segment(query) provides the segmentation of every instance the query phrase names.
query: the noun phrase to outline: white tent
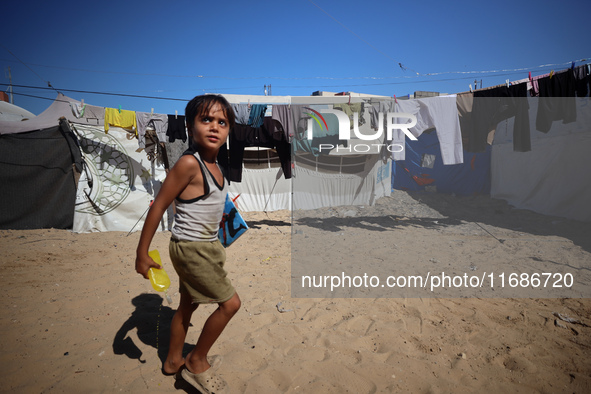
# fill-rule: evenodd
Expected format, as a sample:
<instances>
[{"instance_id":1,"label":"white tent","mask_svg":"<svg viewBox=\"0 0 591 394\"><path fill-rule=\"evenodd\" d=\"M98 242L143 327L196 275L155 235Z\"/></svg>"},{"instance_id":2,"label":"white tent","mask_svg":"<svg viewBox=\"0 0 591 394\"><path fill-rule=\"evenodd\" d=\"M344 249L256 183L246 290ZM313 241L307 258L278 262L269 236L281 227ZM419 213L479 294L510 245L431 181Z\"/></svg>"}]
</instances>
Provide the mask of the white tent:
<instances>
[{"instance_id":1,"label":"white tent","mask_svg":"<svg viewBox=\"0 0 591 394\"><path fill-rule=\"evenodd\" d=\"M239 210L247 212L250 211L271 211L291 209L291 180L285 178L279 162L278 156L275 150L268 148L263 148L254 147L250 148L246 148L245 153L242 182L230 182L229 193L232 198L239 196L235 202Z\"/></svg>"},{"instance_id":2,"label":"white tent","mask_svg":"<svg viewBox=\"0 0 591 394\"><path fill-rule=\"evenodd\" d=\"M241 211L270 211L282 209L313 209L327 206L350 205L372 205L379 197L391 195L390 163L389 159L382 160L378 150L358 155L354 151L330 152L330 159L303 155L298 158L292 156L293 167L292 172L293 179L285 179L281 168L276 161L277 155L273 150L254 148L247 148L244 165L242 182L232 182L230 186L230 196L240 195L236 202ZM357 103L371 99L390 99L385 97L355 95L351 96L271 96L223 95L231 104L268 104L266 116L272 115L273 105L320 105L330 109L335 104ZM374 134L368 122L360 127L360 133ZM252 157L257 156L249 161L249 150ZM376 141L361 141L371 144ZM364 118L369 119L367 112ZM356 145L353 140L350 145Z\"/></svg>"},{"instance_id":3,"label":"white tent","mask_svg":"<svg viewBox=\"0 0 591 394\"><path fill-rule=\"evenodd\" d=\"M100 114L95 114L91 111L99 112L104 110L97 107L88 107L84 115L79 118L74 113L71 107L84 105L78 101L61 95L58 98L60 114L64 112L78 135L85 164L85 169L80 178L77 191L73 228L73 232L124 231L141 230L150 201L154 199L165 177L164 165L153 159L150 149L139 150L135 132L112 126L105 132L104 125L100 120ZM171 209L163 217L160 230L169 230Z\"/></svg>"},{"instance_id":4,"label":"white tent","mask_svg":"<svg viewBox=\"0 0 591 394\"><path fill-rule=\"evenodd\" d=\"M538 99L529 98L529 110L531 130L531 152L514 152L512 140L513 123L511 119L500 123L497 127L493 144L491 169L492 173L491 197L505 200L517 208L530 210L540 213L591 222L591 163L589 157L591 150L591 103L588 98L576 98L577 121L565 124L560 121L554 121L550 130L547 134L535 130L538 103Z\"/></svg>"},{"instance_id":5,"label":"white tent","mask_svg":"<svg viewBox=\"0 0 591 394\"><path fill-rule=\"evenodd\" d=\"M31 119L35 117L35 115L27 110L10 103L4 101L0 101L0 121L21 121Z\"/></svg>"},{"instance_id":6,"label":"white tent","mask_svg":"<svg viewBox=\"0 0 591 394\"><path fill-rule=\"evenodd\" d=\"M105 231L130 231L137 222L136 230L142 227L142 216L155 196L165 176L164 166L148 159L145 151L137 152L138 146L137 139L126 130L112 126L107 134L100 119L103 108L88 106L84 116L76 117L73 107L82 105L82 103L58 93L56 100L41 114L26 121L0 121L0 132L4 135L26 135L31 132L59 127L61 117L67 119L71 125L70 130L76 134L80 147L75 146L75 150L81 150L84 164L82 172L68 178L72 180L79 178L77 186L73 184L67 200L62 198L61 205L72 204L64 209L73 211L73 231L78 232ZM33 200L43 200L51 185L35 188L40 195ZM23 157L20 163L6 163L13 168L26 168L28 159ZM169 229L168 215L165 215L161 229ZM49 171L50 167L46 165L39 171ZM18 144L26 149L27 140ZM67 156L71 153L66 149L62 156ZM50 217L44 221L53 225ZM13 181L14 188L21 187ZM49 154L48 147L42 154ZM10 192L18 195L18 189ZM92 111L99 112L98 116Z\"/></svg>"},{"instance_id":7,"label":"white tent","mask_svg":"<svg viewBox=\"0 0 591 394\"><path fill-rule=\"evenodd\" d=\"M0 228L12 229L57 228L72 228L77 180L82 168L81 157L76 138L67 121L60 120L61 116L55 105L36 117L27 111L3 102L0 106L3 120L0 120L0 180L3 190L0 194Z\"/></svg>"},{"instance_id":8,"label":"white tent","mask_svg":"<svg viewBox=\"0 0 591 394\"><path fill-rule=\"evenodd\" d=\"M164 166L150 159L146 151L138 151L138 144L132 133L126 130L111 126L107 134L100 119L103 108L87 105L84 115L80 116L79 110L83 103L60 94L43 114L24 121L0 122L1 134L20 134L58 125L60 117L67 120L80 143L80 148L85 165L82 172L70 177L74 182L72 189L74 196L73 230L77 232L140 230L143 224L143 216L156 195L165 176ZM307 178L310 185L317 185L319 189L304 193L302 201L306 209L327 206L356 204L363 205L372 204L377 198L390 193L390 169L388 161L383 162L376 154L352 155L345 154L335 158L340 163L330 168L300 162L294 170L302 180ZM239 209L245 211L268 211L292 208L292 179L285 179L274 150L254 147L246 150L243 182L231 182L230 197L240 196L237 203ZM296 101L300 103L327 104L345 103L352 99L348 97L301 97L237 96L227 98L234 103L268 103L271 112L273 104L288 104ZM169 230L172 219L171 211L162 221L161 230ZM349 172L352 163L358 172ZM354 101L364 99L355 96Z\"/></svg>"},{"instance_id":9,"label":"white tent","mask_svg":"<svg viewBox=\"0 0 591 394\"><path fill-rule=\"evenodd\" d=\"M75 123L74 127L78 133L86 168L79 180L73 228L73 232L122 231L141 230L150 201L154 199L165 177L165 170L163 165L148 159L145 151L137 152L138 144L135 138L129 138L129 131L116 127L110 127L106 134L102 127ZM168 211L161 222L160 230L166 230L170 228Z\"/></svg>"}]
</instances>

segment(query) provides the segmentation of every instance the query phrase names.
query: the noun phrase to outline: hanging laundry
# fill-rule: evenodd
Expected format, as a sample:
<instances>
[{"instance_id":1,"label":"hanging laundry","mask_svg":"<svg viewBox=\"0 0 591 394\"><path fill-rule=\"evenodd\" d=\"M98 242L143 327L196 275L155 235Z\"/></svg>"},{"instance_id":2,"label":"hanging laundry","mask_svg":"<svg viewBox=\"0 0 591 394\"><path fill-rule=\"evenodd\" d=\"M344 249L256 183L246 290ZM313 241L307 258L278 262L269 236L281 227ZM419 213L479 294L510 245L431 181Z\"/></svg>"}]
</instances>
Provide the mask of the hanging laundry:
<instances>
[{"instance_id":1,"label":"hanging laundry","mask_svg":"<svg viewBox=\"0 0 591 394\"><path fill-rule=\"evenodd\" d=\"M84 118L88 124L99 125L104 125L104 120L105 108L92 105L86 105L85 109Z\"/></svg>"},{"instance_id":2,"label":"hanging laundry","mask_svg":"<svg viewBox=\"0 0 591 394\"><path fill-rule=\"evenodd\" d=\"M395 101L381 101L378 103L372 105L368 110L372 129L377 131L379 127L378 123L379 121L379 113L384 113L383 122L383 130L386 130L386 114L389 112L395 112Z\"/></svg>"},{"instance_id":3,"label":"hanging laundry","mask_svg":"<svg viewBox=\"0 0 591 394\"><path fill-rule=\"evenodd\" d=\"M235 114L235 123L240 124L247 125L249 120L251 107L249 105L245 104L231 104L233 110Z\"/></svg>"},{"instance_id":4,"label":"hanging laundry","mask_svg":"<svg viewBox=\"0 0 591 394\"><path fill-rule=\"evenodd\" d=\"M469 152L485 152L487 143L492 144L492 138L488 135L495 130L498 123L503 120L515 117L513 135L514 151L526 152L531 150L529 111L527 83L508 86L502 85L487 89L478 90L474 92L472 119L472 127L463 131L468 141L465 149Z\"/></svg>"},{"instance_id":5,"label":"hanging laundry","mask_svg":"<svg viewBox=\"0 0 591 394\"><path fill-rule=\"evenodd\" d=\"M104 120L105 108L91 105L78 103L74 102L69 102L72 112L76 119L82 120L91 125L97 125L99 126L104 125Z\"/></svg>"},{"instance_id":6,"label":"hanging laundry","mask_svg":"<svg viewBox=\"0 0 591 394\"><path fill-rule=\"evenodd\" d=\"M531 97L539 97L539 80L550 76L550 72L545 74L532 77L530 81L531 85L530 94Z\"/></svg>"},{"instance_id":7,"label":"hanging laundry","mask_svg":"<svg viewBox=\"0 0 591 394\"><path fill-rule=\"evenodd\" d=\"M435 127L440 144L440 148L444 165L463 164L463 150L460 126L455 94L450 96L408 100L400 100L395 104L396 112L401 112L415 115L417 119L417 124L408 130L416 137L419 137L424 131ZM405 135L402 130L394 129L392 135L392 146L395 148L401 145L405 147ZM392 149L392 160L405 160L405 150ZM408 118L401 118L395 123L404 123L408 122Z\"/></svg>"},{"instance_id":8,"label":"hanging laundry","mask_svg":"<svg viewBox=\"0 0 591 394\"><path fill-rule=\"evenodd\" d=\"M456 97L456 103L458 111L461 132L462 134L462 142L464 147L468 146L469 136L469 131L473 129L473 123L472 116L474 95L473 92L465 92L463 93L458 93Z\"/></svg>"},{"instance_id":9,"label":"hanging laundry","mask_svg":"<svg viewBox=\"0 0 591 394\"><path fill-rule=\"evenodd\" d=\"M263 124L264 118L267 108L267 104L255 104L251 106L249 119L247 125L254 127L261 127Z\"/></svg>"},{"instance_id":10,"label":"hanging laundry","mask_svg":"<svg viewBox=\"0 0 591 394\"><path fill-rule=\"evenodd\" d=\"M570 123L576 121L576 98L575 78L572 68L565 71L557 73L550 77L544 78L539 80L539 89L540 97L538 103L538 110L536 118L536 129L544 133L548 133L554 121L562 120L564 124Z\"/></svg>"},{"instance_id":11,"label":"hanging laundry","mask_svg":"<svg viewBox=\"0 0 591 394\"><path fill-rule=\"evenodd\" d=\"M86 104L81 104L70 102L69 103L69 104L75 117L78 119L82 118L84 115Z\"/></svg>"},{"instance_id":12,"label":"hanging laundry","mask_svg":"<svg viewBox=\"0 0 591 394\"><path fill-rule=\"evenodd\" d=\"M286 137L287 141L291 143L293 139L297 132L297 123L296 119L300 119L304 117L303 113L307 111L304 105L273 105L271 118L277 121L281 126L283 130Z\"/></svg>"},{"instance_id":13,"label":"hanging laundry","mask_svg":"<svg viewBox=\"0 0 591 394\"><path fill-rule=\"evenodd\" d=\"M582 65L575 68L574 69L575 86L577 97L587 97L589 93L589 84L590 80L589 65L585 64L587 65Z\"/></svg>"},{"instance_id":14,"label":"hanging laundry","mask_svg":"<svg viewBox=\"0 0 591 394\"><path fill-rule=\"evenodd\" d=\"M350 121L350 128L352 129L354 126L354 113L358 113L358 122L359 126L364 125L366 121L364 117L364 103L354 103L352 104L335 104L332 108L343 111L349 117Z\"/></svg>"},{"instance_id":15,"label":"hanging laundry","mask_svg":"<svg viewBox=\"0 0 591 394\"><path fill-rule=\"evenodd\" d=\"M236 124L229 136L229 169L228 178L230 181L241 182L242 176L242 166L245 147L264 147L276 149L286 179L291 178L291 145L287 141L283 132L271 132L279 129L272 123L277 122L270 117L264 117L262 127L254 127L246 125ZM218 154L218 162L220 157Z\"/></svg>"},{"instance_id":16,"label":"hanging laundry","mask_svg":"<svg viewBox=\"0 0 591 394\"><path fill-rule=\"evenodd\" d=\"M168 128L168 116L166 115L143 112L136 112L137 129L138 139L139 148L146 148L145 138L146 132L146 128L151 127L154 129L159 142L166 142L166 132Z\"/></svg>"},{"instance_id":17,"label":"hanging laundry","mask_svg":"<svg viewBox=\"0 0 591 394\"><path fill-rule=\"evenodd\" d=\"M136 116L135 111L125 110L121 110L113 108L105 108L104 122L104 126L105 132L108 132L110 125L134 131L137 136L137 127Z\"/></svg>"},{"instance_id":18,"label":"hanging laundry","mask_svg":"<svg viewBox=\"0 0 591 394\"><path fill-rule=\"evenodd\" d=\"M166 134L168 138L168 142L175 142L175 140L179 139L186 143L187 139L187 134L185 124L185 117L180 115L167 115L168 119L168 125L167 129Z\"/></svg>"}]
</instances>

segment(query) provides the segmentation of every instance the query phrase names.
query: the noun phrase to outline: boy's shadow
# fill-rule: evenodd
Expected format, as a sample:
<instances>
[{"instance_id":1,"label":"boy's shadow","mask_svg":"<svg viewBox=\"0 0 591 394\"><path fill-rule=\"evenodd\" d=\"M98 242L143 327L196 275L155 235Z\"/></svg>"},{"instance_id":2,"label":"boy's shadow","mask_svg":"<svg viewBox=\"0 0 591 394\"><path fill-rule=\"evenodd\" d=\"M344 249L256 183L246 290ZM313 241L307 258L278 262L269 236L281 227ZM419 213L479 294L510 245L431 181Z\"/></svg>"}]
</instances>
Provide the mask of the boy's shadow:
<instances>
[{"instance_id":1,"label":"boy's shadow","mask_svg":"<svg viewBox=\"0 0 591 394\"><path fill-rule=\"evenodd\" d=\"M162 364L166 359L169 348L170 330L170 324L173 316L176 311L169 307L163 305L163 298L156 294L150 294L145 293L139 295L132 299L132 303L136 309L124 323L115 335L113 343L113 350L116 355L125 355L131 359L136 359L141 363L145 363L145 356L142 360L143 353L128 334L131 330L136 329L138 339L147 345L154 347ZM182 379L178 379L175 383L176 389L185 389L189 392L196 392L190 385L186 384ZM194 346L185 343L183 349L183 355L186 356Z\"/></svg>"}]
</instances>

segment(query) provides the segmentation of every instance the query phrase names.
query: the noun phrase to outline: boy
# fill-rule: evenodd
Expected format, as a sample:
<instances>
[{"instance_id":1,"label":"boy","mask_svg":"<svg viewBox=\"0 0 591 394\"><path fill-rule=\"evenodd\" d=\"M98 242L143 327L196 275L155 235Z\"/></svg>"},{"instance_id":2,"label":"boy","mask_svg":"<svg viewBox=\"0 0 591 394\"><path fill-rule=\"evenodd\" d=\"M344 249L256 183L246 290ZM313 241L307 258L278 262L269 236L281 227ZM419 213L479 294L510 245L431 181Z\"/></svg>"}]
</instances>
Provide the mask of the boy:
<instances>
[{"instance_id":1,"label":"boy","mask_svg":"<svg viewBox=\"0 0 591 394\"><path fill-rule=\"evenodd\" d=\"M162 369L165 374L174 374L181 370L182 378L204 393L224 391L227 386L225 381L215 374L207 359L207 354L229 321L240 308L241 302L224 270L225 250L218 239L218 231L227 192L227 182L224 178L216 160L219 149L224 144L235 121L234 111L224 97L216 95L195 96L187 105L185 114L191 146L169 172L146 218L137 249L136 258L136 271L146 279L150 267L161 268L148 255L149 245L165 211L176 198L176 215L169 248L170 256L174 267L179 276L181 300L178 308L172 320L169 352ZM195 348L183 359L182 352L191 317L199 303L218 303L219 307L212 313L205 323Z\"/></svg>"}]
</instances>

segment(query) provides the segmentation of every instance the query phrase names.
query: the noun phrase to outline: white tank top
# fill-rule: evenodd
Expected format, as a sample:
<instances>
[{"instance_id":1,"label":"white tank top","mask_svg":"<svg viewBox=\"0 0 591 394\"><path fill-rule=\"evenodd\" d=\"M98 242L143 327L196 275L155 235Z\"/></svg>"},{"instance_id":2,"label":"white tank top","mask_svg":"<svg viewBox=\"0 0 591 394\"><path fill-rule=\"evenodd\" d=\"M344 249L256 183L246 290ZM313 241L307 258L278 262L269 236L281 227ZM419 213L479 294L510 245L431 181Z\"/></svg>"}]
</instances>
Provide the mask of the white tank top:
<instances>
[{"instance_id":1,"label":"white tank top","mask_svg":"<svg viewBox=\"0 0 591 394\"><path fill-rule=\"evenodd\" d=\"M227 182L224 178L222 187L219 185L209 170L202 161L198 153L189 151L184 154L192 153L198 162L203 176L205 193L204 195L188 200L183 200L177 197L176 200L176 213L172 233L172 237L179 240L198 241L215 241L218 237L219 224L222 218L227 192Z\"/></svg>"}]
</instances>

